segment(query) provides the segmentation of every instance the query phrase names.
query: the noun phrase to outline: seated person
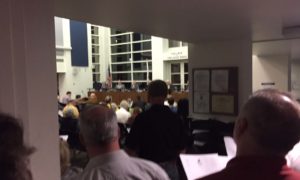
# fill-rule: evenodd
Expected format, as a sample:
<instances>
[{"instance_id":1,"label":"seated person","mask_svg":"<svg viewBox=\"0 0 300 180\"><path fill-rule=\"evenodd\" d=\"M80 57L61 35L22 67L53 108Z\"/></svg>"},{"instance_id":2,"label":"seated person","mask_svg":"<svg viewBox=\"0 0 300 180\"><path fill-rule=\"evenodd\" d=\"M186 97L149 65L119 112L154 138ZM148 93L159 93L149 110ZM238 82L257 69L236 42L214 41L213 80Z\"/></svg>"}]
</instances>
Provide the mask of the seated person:
<instances>
[{"instance_id":1,"label":"seated person","mask_svg":"<svg viewBox=\"0 0 300 180\"><path fill-rule=\"evenodd\" d=\"M175 100L172 95L168 95L167 99L164 104L170 108L172 112L177 113L177 102L176 104Z\"/></svg>"},{"instance_id":2,"label":"seated person","mask_svg":"<svg viewBox=\"0 0 300 180\"><path fill-rule=\"evenodd\" d=\"M256 92L251 96L242 108L240 113L236 121L234 132L234 136L237 146L237 150L236 157L229 161L225 169L217 173L208 176L200 179L207 180L237 180L241 179L246 180L296 180L300 179L300 174L287 166L285 156L300 139L300 105L289 94L273 89L264 89Z\"/></svg>"},{"instance_id":3,"label":"seated person","mask_svg":"<svg viewBox=\"0 0 300 180\"><path fill-rule=\"evenodd\" d=\"M98 100L96 94L94 93L90 93L89 99L88 102L90 104L98 104Z\"/></svg>"},{"instance_id":4,"label":"seated person","mask_svg":"<svg viewBox=\"0 0 300 180\"><path fill-rule=\"evenodd\" d=\"M136 83L136 81L133 81L131 85L131 90L135 91L139 91L139 84Z\"/></svg>"},{"instance_id":5,"label":"seated person","mask_svg":"<svg viewBox=\"0 0 300 180\"><path fill-rule=\"evenodd\" d=\"M118 80L118 82L115 88L117 90L121 91L125 89L125 85L121 83L121 80Z\"/></svg>"},{"instance_id":6,"label":"seated person","mask_svg":"<svg viewBox=\"0 0 300 180\"><path fill-rule=\"evenodd\" d=\"M81 114L80 123L80 128L83 140L87 150L88 155L90 156L90 160L83 172L77 180L96 180L109 179L124 180L128 179L141 180L167 180L169 179L165 172L157 165L152 162L136 158L129 157L124 151L120 149L119 142L119 129L115 113L106 107L100 105L96 105L87 109Z\"/></svg>"},{"instance_id":7,"label":"seated person","mask_svg":"<svg viewBox=\"0 0 300 180\"><path fill-rule=\"evenodd\" d=\"M76 106L76 101L72 100L69 100L69 101L65 107L63 109L63 117L65 118L69 118L78 119L79 117L79 112Z\"/></svg>"},{"instance_id":8,"label":"seated person","mask_svg":"<svg viewBox=\"0 0 300 180\"><path fill-rule=\"evenodd\" d=\"M99 82L95 81L93 83L93 89L96 91L100 91L100 90L102 86L103 85Z\"/></svg>"},{"instance_id":9,"label":"seated person","mask_svg":"<svg viewBox=\"0 0 300 180\"><path fill-rule=\"evenodd\" d=\"M80 172L82 172L82 168L81 170L80 168L71 166L70 161L70 150L67 143L62 139L60 139L60 145L59 143L60 149L60 158L61 176L61 180L75 180Z\"/></svg>"},{"instance_id":10,"label":"seated person","mask_svg":"<svg viewBox=\"0 0 300 180\"><path fill-rule=\"evenodd\" d=\"M120 108L116 111L116 115L117 117L118 123L126 124L131 115L129 111L129 105L127 101L126 100L122 100L120 104Z\"/></svg>"},{"instance_id":11,"label":"seated person","mask_svg":"<svg viewBox=\"0 0 300 180\"><path fill-rule=\"evenodd\" d=\"M19 123L17 119L6 114L0 113L0 168L1 166L0 175L0 180L32 180L32 175L28 167L29 158L28 156L33 153L34 149L25 145L24 138L24 134L23 129Z\"/></svg>"}]
</instances>

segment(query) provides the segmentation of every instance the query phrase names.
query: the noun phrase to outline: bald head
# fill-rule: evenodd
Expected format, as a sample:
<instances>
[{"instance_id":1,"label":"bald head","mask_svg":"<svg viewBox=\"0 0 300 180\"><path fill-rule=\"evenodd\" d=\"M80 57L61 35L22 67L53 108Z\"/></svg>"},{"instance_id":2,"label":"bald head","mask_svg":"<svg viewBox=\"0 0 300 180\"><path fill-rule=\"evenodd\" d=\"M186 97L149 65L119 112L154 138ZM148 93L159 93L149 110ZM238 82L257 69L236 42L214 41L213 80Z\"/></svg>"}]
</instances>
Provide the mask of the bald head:
<instances>
[{"instance_id":1,"label":"bald head","mask_svg":"<svg viewBox=\"0 0 300 180\"><path fill-rule=\"evenodd\" d=\"M243 122L237 122L237 125L235 129L236 137L236 141L244 141L246 138L239 138L239 136L242 136L244 132L247 132L253 141L259 146L264 149L277 153L284 154L288 152L300 139L300 112L299 105L296 100L292 98L289 94L272 89L265 89L256 92L252 95L243 107L239 116L238 121L245 121ZM240 126L241 123L246 124L246 126ZM239 142L236 143L239 145Z\"/></svg>"},{"instance_id":2,"label":"bald head","mask_svg":"<svg viewBox=\"0 0 300 180\"><path fill-rule=\"evenodd\" d=\"M100 105L96 105L89 108L82 112L80 118L80 127L81 133L83 136L86 145L95 146L101 146L109 143L116 140L118 136L118 126L116 116L114 112L106 107Z\"/></svg>"}]
</instances>

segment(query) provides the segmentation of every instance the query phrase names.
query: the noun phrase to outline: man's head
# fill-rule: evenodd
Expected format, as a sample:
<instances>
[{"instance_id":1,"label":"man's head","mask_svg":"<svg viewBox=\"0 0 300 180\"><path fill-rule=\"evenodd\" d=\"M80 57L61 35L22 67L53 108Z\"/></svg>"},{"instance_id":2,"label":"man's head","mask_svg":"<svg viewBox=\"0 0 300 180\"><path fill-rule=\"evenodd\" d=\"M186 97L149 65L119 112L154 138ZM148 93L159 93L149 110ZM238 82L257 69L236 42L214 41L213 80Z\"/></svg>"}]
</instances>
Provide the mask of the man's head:
<instances>
[{"instance_id":1,"label":"man's head","mask_svg":"<svg viewBox=\"0 0 300 180\"><path fill-rule=\"evenodd\" d=\"M67 91L66 94L66 95L71 96L71 91Z\"/></svg>"},{"instance_id":2,"label":"man's head","mask_svg":"<svg viewBox=\"0 0 300 180\"><path fill-rule=\"evenodd\" d=\"M129 109L129 105L128 101L124 100L122 100L120 104L120 108L122 108L128 111Z\"/></svg>"},{"instance_id":3,"label":"man's head","mask_svg":"<svg viewBox=\"0 0 300 180\"><path fill-rule=\"evenodd\" d=\"M148 99L151 104L163 104L165 99L166 98L168 93L168 89L166 83L164 81L160 80L154 80L149 84L148 91Z\"/></svg>"},{"instance_id":4,"label":"man's head","mask_svg":"<svg viewBox=\"0 0 300 180\"><path fill-rule=\"evenodd\" d=\"M32 179L30 171L27 167L28 156L34 151L34 149L25 145L23 138L23 130L22 126L18 122L18 120L11 116L4 114L0 113L0 165L1 169L0 174L1 179L13 180L14 179L23 180L27 180Z\"/></svg>"},{"instance_id":5,"label":"man's head","mask_svg":"<svg viewBox=\"0 0 300 180\"><path fill-rule=\"evenodd\" d=\"M89 97L91 100L97 100L97 97L95 93L91 93Z\"/></svg>"},{"instance_id":6,"label":"man's head","mask_svg":"<svg viewBox=\"0 0 300 180\"><path fill-rule=\"evenodd\" d=\"M81 113L80 120L80 128L84 143L87 148L90 147L95 147L104 148L114 143L118 143L118 128L117 119L115 113L111 110L106 107L99 105L95 105L85 110Z\"/></svg>"},{"instance_id":7,"label":"man's head","mask_svg":"<svg viewBox=\"0 0 300 180\"><path fill-rule=\"evenodd\" d=\"M299 104L289 94L272 89L264 89L256 92L251 96L243 107L236 123L234 134L237 145L238 155L244 155L248 153L257 154L255 153L266 154L285 155L300 139L300 113ZM261 152L253 152L253 148L254 149ZM252 152L246 152L251 150Z\"/></svg>"}]
</instances>

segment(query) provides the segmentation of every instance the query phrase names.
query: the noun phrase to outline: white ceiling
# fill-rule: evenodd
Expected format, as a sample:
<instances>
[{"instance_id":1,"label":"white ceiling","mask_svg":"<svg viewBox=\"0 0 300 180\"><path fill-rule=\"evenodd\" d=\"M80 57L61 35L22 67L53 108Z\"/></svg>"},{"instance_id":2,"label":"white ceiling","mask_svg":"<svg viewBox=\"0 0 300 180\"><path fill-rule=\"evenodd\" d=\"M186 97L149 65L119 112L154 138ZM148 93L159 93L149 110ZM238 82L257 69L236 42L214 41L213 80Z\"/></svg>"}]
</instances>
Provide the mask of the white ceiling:
<instances>
[{"instance_id":1,"label":"white ceiling","mask_svg":"<svg viewBox=\"0 0 300 180\"><path fill-rule=\"evenodd\" d=\"M282 27L300 25L300 0L146 0L88 0L84 1L80 0L55 0L55 15L68 18L121 29L138 32L191 42L196 42L210 40L237 39L238 38L250 38L254 41L283 38L281 34Z\"/></svg>"}]
</instances>

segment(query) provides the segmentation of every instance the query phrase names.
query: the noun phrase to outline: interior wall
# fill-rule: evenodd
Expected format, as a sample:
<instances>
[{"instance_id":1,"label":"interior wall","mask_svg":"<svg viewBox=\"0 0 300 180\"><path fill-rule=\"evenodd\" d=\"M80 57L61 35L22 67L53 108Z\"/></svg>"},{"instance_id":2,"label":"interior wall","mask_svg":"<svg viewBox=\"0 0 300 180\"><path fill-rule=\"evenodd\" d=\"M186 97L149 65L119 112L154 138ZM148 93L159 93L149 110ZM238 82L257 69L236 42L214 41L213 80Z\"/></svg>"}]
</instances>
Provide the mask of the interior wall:
<instances>
[{"instance_id":1,"label":"interior wall","mask_svg":"<svg viewBox=\"0 0 300 180\"><path fill-rule=\"evenodd\" d=\"M40 180L44 179L59 180L60 174L58 136L57 106L56 97L55 48L53 0L36 1L34 0L2 0L0 7L0 25L1 29L0 38L1 59L0 64L0 82L2 85L0 89L0 111L11 114L21 119L25 134L25 141L30 145L36 148L36 152L30 157L30 165L33 175L33 179Z\"/></svg>"},{"instance_id":2,"label":"interior wall","mask_svg":"<svg viewBox=\"0 0 300 180\"><path fill-rule=\"evenodd\" d=\"M72 98L75 98L75 95L79 94L83 97L88 95L87 94L90 88L92 88L92 58L90 55L89 58L88 67L82 67L72 66L71 58L71 51L70 28L70 20L66 19L63 19L63 25L61 26L64 30L55 32L63 32L63 42L64 54L63 58L64 62L65 73L60 73L59 76L59 88L60 96L64 95L67 91L71 91L72 93ZM91 52L90 42L91 42L89 35L88 37L88 52ZM56 36L62 36L62 35L57 34ZM90 30L88 27L88 31Z\"/></svg>"},{"instance_id":3,"label":"interior wall","mask_svg":"<svg viewBox=\"0 0 300 180\"><path fill-rule=\"evenodd\" d=\"M163 50L164 45L163 47L163 38L152 36L151 40L152 44L152 78L153 80L158 79L162 79L163 81L165 75L164 68L163 53L164 48Z\"/></svg>"},{"instance_id":4,"label":"interior wall","mask_svg":"<svg viewBox=\"0 0 300 180\"><path fill-rule=\"evenodd\" d=\"M284 91L288 91L288 70L289 56L287 55L281 55L275 56L265 56L261 57L253 56L253 68L252 66L253 72L253 91L264 88L269 87L278 89ZM269 85L265 83L276 83L273 85Z\"/></svg>"},{"instance_id":5,"label":"interior wall","mask_svg":"<svg viewBox=\"0 0 300 180\"><path fill-rule=\"evenodd\" d=\"M225 41L213 42L208 42L196 44L189 44L189 82L193 82L192 81L192 70L195 68L200 68L223 67L238 67L238 110L246 100L252 91L252 52L252 44L250 39L242 39L240 40ZM205 119L212 118L224 121L231 121L235 120L235 116L225 116L209 114L197 114L193 112L193 85L194 84L190 83L189 89L190 109L190 113L191 117L198 119Z\"/></svg>"},{"instance_id":6,"label":"interior wall","mask_svg":"<svg viewBox=\"0 0 300 180\"><path fill-rule=\"evenodd\" d=\"M296 61L292 61L291 70L291 91L294 96L298 99L300 99L300 77L299 79L300 75L300 61L298 60L294 60Z\"/></svg>"}]
</instances>

